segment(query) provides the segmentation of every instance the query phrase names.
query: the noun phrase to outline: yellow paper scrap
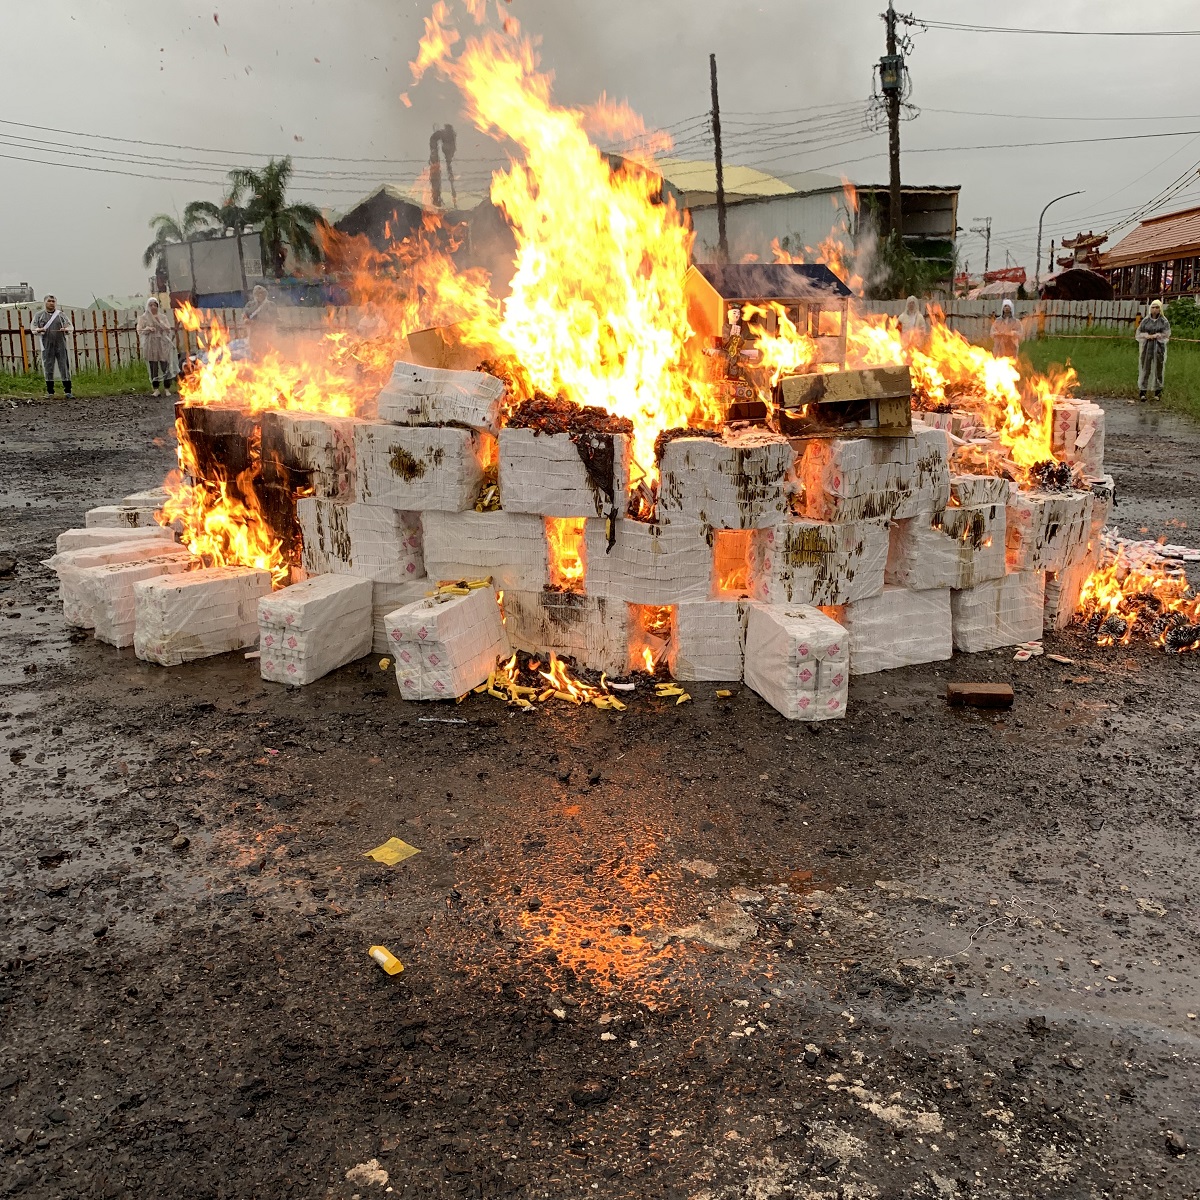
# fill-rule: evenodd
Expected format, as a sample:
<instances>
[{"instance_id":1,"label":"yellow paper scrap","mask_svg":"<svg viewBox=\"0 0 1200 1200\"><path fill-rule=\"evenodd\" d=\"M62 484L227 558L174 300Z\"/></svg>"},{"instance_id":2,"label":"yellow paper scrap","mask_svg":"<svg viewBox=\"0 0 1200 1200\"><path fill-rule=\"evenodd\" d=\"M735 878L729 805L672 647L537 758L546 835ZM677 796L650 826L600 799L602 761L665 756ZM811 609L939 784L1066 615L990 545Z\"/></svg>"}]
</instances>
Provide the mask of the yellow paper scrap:
<instances>
[{"instance_id":1,"label":"yellow paper scrap","mask_svg":"<svg viewBox=\"0 0 1200 1200\"><path fill-rule=\"evenodd\" d=\"M404 970L402 962L393 955L386 947L379 945L373 945L367 950L370 956L388 975L396 975Z\"/></svg>"},{"instance_id":2,"label":"yellow paper scrap","mask_svg":"<svg viewBox=\"0 0 1200 1200\"><path fill-rule=\"evenodd\" d=\"M727 698L733 695L731 690L720 689L715 692L716 696L720 698Z\"/></svg>"},{"instance_id":3,"label":"yellow paper scrap","mask_svg":"<svg viewBox=\"0 0 1200 1200\"><path fill-rule=\"evenodd\" d=\"M363 857L370 857L377 861L386 865L394 865L421 852L419 849L396 837L391 837L381 845L364 853Z\"/></svg>"}]
</instances>

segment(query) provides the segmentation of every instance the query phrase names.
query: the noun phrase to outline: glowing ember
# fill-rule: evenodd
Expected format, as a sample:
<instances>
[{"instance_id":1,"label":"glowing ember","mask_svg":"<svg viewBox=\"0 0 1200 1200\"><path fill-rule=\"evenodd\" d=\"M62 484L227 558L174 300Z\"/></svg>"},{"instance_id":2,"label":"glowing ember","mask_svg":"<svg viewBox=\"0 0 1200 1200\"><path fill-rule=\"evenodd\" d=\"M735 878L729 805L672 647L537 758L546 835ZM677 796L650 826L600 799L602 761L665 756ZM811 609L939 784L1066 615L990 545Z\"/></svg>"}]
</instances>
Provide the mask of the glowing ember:
<instances>
[{"instance_id":1,"label":"glowing ember","mask_svg":"<svg viewBox=\"0 0 1200 1200\"><path fill-rule=\"evenodd\" d=\"M1085 583L1080 596L1077 619L1086 634L1102 646L1129 645L1136 636L1178 653L1200 649L1200 600L1181 573L1172 572L1162 565L1129 565L1119 554L1116 560L1093 571Z\"/></svg>"},{"instance_id":2,"label":"glowing ember","mask_svg":"<svg viewBox=\"0 0 1200 1200\"><path fill-rule=\"evenodd\" d=\"M597 683L590 683L575 677L567 663L552 652L547 666L537 657L515 653L492 672L485 684L474 690L528 710L538 703L545 703L553 699L577 705L589 704L601 710L624 711L625 705L611 692L606 675L601 674Z\"/></svg>"}]
</instances>

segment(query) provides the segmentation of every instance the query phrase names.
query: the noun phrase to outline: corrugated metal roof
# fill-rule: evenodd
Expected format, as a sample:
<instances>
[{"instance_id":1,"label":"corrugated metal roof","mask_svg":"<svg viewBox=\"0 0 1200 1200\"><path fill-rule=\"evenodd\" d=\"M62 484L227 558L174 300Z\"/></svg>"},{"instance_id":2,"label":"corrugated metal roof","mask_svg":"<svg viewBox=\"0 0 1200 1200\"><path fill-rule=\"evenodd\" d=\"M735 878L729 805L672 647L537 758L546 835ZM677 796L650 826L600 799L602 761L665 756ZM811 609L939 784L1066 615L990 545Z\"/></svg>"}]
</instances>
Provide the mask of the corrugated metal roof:
<instances>
[{"instance_id":1,"label":"corrugated metal roof","mask_svg":"<svg viewBox=\"0 0 1200 1200\"><path fill-rule=\"evenodd\" d=\"M1101 254L1100 265L1106 269L1131 264L1165 260L1177 257L1189 257L1200 252L1200 206L1143 221L1110 250Z\"/></svg>"}]
</instances>

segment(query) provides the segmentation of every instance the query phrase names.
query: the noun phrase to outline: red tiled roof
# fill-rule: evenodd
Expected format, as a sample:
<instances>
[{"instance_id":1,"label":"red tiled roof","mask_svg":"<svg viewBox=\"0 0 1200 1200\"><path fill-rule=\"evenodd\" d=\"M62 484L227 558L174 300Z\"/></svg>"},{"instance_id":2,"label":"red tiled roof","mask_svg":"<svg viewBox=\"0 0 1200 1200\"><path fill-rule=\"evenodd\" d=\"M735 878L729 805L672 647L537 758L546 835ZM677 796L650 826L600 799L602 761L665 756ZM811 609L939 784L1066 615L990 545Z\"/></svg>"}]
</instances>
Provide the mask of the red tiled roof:
<instances>
[{"instance_id":1,"label":"red tiled roof","mask_svg":"<svg viewBox=\"0 0 1200 1200\"><path fill-rule=\"evenodd\" d=\"M1106 269L1133 264L1167 260L1178 257L1190 257L1200 253L1200 206L1145 220L1108 251L1100 254L1101 268Z\"/></svg>"}]
</instances>

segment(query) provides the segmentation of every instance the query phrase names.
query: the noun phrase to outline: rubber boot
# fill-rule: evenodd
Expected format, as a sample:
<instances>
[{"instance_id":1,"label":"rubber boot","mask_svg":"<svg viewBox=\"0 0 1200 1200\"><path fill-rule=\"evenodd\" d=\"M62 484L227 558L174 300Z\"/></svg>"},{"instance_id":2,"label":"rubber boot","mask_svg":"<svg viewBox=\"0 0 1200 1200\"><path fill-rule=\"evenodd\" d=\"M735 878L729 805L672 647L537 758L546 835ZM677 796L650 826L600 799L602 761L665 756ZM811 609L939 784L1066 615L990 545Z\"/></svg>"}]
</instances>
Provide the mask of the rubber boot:
<instances>
[{"instance_id":1,"label":"rubber boot","mask_svg":"<svg viewBox=\"0 0 1200 1200\"><path fill-rule=\"evenodd\" d=\"M71 380L64 380L64 392L67 397L71 397L73 396Z\"/></svg>"},{"instance_id":2,"label":"rubber boot","mask_svg":"<svg viewBox=\"0 0 1200 1200\"><path fill-rule=\"evenodd\" d=\"M53 395L55 392L55 387L54 382L51 378L46 381L46 391L47 395Z\"/></svg>"},{"instance_id":3,"label":"rubber boot","mask_svg":"<svg viewBox=\"0 0 1200 1200\"><path fill-rule=\"evenodd\" d=\"M1145 391L1140 391L1138 397L1139 403L1145 403L1147 400L1147 395Z\"/></svg>"},{"instance_id":4,"label":"rubber boot","mask_svg":"<svg viewBox=\"0 0 1200 1200\"><path fill-rule=\"evenodd\" d=\"M1161 390L1154 392L1152 397L1154 401L1161 401L1162 395Z\"/></svg>"}]
</instances>

